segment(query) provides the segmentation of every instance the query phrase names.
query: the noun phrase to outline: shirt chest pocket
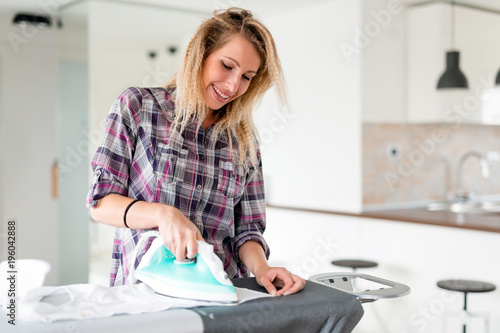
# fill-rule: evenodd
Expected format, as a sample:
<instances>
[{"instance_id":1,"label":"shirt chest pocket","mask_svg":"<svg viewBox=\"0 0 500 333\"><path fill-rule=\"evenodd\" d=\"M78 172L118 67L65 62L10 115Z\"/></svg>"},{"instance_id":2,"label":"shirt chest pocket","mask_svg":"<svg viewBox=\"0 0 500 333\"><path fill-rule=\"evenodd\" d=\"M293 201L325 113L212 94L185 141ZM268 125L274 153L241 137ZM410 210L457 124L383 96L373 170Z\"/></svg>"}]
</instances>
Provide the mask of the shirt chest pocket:
<instances>
[{"instance_id":1,"label":"shirt chest pocket","mask_svg":"<svg viewBox=\"0 0 500 333\"><path fill-rule=\"evenodd\" d=\"M219 166L218 181L217 190L223 194L227 198L233 198L243 194L243 178L239 170L235 167L233 163L226 161L220 161Z\"/></svg>"},{"instance_id":2,"label":"shirt chest pocket","mask_svg":"<svg viewBox=\"0 0 500 333\"><path fill-rule=\"evenodd\" d=\"M184 180L184 176L186 171L188 155L188 150L171 146L170 144L158 143L155 153L155 175L159 181L167 183L182 183Z\"/></svg>"}]
</instances>

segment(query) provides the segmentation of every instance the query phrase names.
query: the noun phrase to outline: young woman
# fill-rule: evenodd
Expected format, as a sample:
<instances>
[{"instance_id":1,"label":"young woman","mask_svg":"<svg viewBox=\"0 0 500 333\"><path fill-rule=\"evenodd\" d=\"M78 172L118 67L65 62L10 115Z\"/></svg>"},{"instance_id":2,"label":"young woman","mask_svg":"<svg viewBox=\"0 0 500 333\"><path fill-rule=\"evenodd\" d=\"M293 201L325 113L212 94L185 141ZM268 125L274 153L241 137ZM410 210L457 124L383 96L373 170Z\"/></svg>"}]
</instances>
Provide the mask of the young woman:
<instances>
[{"instance_id":1,"label":"young woman","mask_svg":"<svg viewBox=\"0 0 500 333\"><path fill-rule=\"evenodd\" d=\"M87 200L94 220L116 227L111 270L111 286L124 284L128 275L129 264L140 235L149 229L159 230L163 243L178 259L191 258L197 254L197 239L213 244L215 253L220 257L229 278L246 277L251 271L259 282L271 295L287 295L301 290L305 284L304 280L283 268L271 267L267 264L269 249L262 235L265 229L265 201L261 159L252 118L252 108L274 84L279 95L284 102L283 76L274 41L269 31L246 10L233 8L213 13L213 17L203 22L188 45L180 70L163 88L129 88L120 95L113 105L108 118L104 142L98 149L92 162L94 176ZM136 267L149 245L139 251Z\"/></svg>"}]
</instances>

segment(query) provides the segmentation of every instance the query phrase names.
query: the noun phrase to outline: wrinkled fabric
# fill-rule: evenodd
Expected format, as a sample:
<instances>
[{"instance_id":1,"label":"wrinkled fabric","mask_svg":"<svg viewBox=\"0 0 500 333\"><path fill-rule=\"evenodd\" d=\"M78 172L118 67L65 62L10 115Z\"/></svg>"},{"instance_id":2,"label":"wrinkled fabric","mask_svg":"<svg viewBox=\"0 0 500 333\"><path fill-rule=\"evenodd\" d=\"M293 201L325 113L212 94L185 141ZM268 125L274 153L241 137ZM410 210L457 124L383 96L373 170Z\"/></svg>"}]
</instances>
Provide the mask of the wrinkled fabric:
<instances>
[{"instance_id":1,"label":"wrinkled fabric","mask_svg":"<svg viewBox=\"0 0 500 333\"><path fill-rule=\"evenodd\" d=\"M239 304L248 300L269 296L268 294L241 288L237 288L239 303L231 304L216 302L211 302L169 297L157 294L145 284L127 285L110 288L91 284L76 284L56 287L41 287L30 290L19 302L18 318L20 321L35 322L39 321L46 322L52 322L62 320L67 320L108 317L120 314L134 314L156 312L174 308L190 308L202 306L229 306Z\"/></svg>"}]
</instances>

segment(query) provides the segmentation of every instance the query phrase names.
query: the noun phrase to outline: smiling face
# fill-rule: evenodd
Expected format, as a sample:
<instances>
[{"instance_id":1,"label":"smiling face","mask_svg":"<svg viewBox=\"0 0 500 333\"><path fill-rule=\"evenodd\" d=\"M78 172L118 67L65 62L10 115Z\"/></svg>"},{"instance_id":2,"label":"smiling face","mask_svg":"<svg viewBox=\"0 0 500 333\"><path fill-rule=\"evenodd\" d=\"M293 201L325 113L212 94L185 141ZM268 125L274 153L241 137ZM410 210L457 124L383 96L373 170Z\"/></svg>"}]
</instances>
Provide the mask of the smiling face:
<instances>
[{"instance_id":1,"label":"smiling face","mask_svg":"<svg viewBox=\"0 0 500 333\"><path fill-rule=\"evenodd\" d=\"M236 34L222 47L210 54L204 61L202 72L202 79L205 101L210 110L218 110L226 104L245 93L248 88L253 77L256 75L261 63L260 57L252 44L244 38Z\"/></svg>"}]
</instances>

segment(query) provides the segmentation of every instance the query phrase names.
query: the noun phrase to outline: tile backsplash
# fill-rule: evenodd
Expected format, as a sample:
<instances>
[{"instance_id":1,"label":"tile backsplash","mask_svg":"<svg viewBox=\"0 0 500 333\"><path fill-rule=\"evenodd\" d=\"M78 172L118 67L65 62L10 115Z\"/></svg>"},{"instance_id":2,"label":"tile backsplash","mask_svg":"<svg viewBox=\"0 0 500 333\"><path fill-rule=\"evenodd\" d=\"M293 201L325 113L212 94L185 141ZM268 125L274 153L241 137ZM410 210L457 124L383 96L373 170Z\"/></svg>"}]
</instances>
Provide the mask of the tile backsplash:
<instances>
[{"instance_id":1,"label":"tile backsplash","mask_svg":"<svg viewBox=\"0 0 500 333\"><path fill-rule=\"evenodd\" d=\"M457 186L457 171L460 158L469 151L475 151L488 158L490 173L489 178L483 178L478 157L470 157L464 161L462 183L465 194L472 192L481 196L500 195L500 162L498 158L500 151L500 126L468 124L451 124L445 123L421 124L363 123L363 205L366 209L378 207L400 207L433 201L439 201L454 198Z\"/></svg>"}]
</instances>

